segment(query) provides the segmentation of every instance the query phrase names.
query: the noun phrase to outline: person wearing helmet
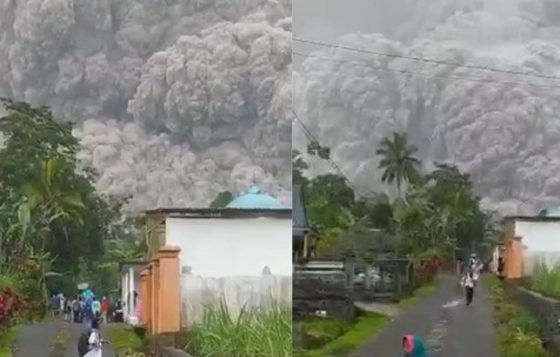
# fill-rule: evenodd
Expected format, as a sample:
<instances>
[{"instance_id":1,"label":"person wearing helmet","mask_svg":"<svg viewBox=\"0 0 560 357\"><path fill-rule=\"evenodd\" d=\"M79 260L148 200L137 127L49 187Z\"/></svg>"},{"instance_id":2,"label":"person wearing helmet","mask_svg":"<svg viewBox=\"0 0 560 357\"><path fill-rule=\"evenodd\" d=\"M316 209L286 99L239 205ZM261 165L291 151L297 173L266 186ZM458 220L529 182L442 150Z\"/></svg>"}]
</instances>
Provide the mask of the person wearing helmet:
<instances>
[{"instance_id":1,"label":"person wearing helmet","mask_svg":"<svg viewBox=\"0 0 560 357\"><path fill-rule=\"evenodd\" d=\"M477 257L475 253L472 253L469 260L469 268L472 270L474 270L477 265L478 261Z\"/></svg>"}]
</instances>

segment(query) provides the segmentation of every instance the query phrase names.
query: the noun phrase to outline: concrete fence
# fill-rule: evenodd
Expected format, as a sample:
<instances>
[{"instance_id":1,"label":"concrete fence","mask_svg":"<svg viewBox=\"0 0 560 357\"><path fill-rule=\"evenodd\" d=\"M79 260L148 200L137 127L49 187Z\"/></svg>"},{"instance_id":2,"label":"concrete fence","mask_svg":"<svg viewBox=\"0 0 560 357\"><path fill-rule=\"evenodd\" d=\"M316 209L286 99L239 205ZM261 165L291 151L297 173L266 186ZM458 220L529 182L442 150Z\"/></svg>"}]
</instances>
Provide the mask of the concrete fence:
<instances>
[{"instance_id":1,"label":"concrete fence","mask_svg":"<svg viewBox=\"0 0 560 357\"><path fill-rule=\"evenodd\" d=\"M558 300L546 297L536 292L527 289L519 285L515 282L508 282L506 285L506 291L509 296L526 309L535 317L541 329L541 333L544 340L545 345L549 351L553 352L555 356L560 354L560 301Z\"/></svg>"},{"instance_id":2,"label":"concrete fence","mask_svg":"<svg viewBox=\"0 0 560 357\"><path fill-rule=\"evenodd\" d=\"M525 276L529 276L533 273L535 268L539 265L545 265L549 270L560 264L560 252L554 251L526 251L525 253L523 274Z\"/></svg>"},{"instance_id":3,"label":"concrete fence","mask_svg":"<svg viewBox=\"0 0 560 357\"><path fill-rule=\"evenodd\" d=\"M288 276L267 275L252 277L231 277L211 278L182 273L181 280L182 302L182 326L187 327L201 321L206 306L219 308L222 302L226 303L231 316L236 317L244 306L248 308L255 307L266 308L279 303L291 307L292 295L292 278Z\"/></svg>"}]
</instances>

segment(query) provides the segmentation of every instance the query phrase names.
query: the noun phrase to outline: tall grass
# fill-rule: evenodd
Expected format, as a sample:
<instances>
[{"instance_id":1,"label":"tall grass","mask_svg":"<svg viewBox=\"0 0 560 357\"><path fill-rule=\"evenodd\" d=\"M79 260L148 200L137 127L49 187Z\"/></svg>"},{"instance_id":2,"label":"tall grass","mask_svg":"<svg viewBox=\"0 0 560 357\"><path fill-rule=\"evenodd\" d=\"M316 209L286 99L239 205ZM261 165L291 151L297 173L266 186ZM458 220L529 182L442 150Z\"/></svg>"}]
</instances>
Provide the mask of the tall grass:
<instances>
[{"instance_id":1,"label":"tall grass","mask_svg":"<svg viewBox=\"0 0 560 357\"><path fill-rule=\"evenodd\" d=\"M387 316L374 313L364 313L359 315L352 326L345 327L346 331L340 336L317 349L309 350L294 350L293 357L315 357L346 356L357 349L383 329L390 320ZM376 355L373 351L372 356Z\"/></svg>"},{"instance_id":2,"label":"tall grass","mask_svg":"<svg viewBox=\"0 0 560 357\"><path fill-rule=\"evenodd\" d=\"M529 282L531 290L538 292L546 296L554 298L560 298L560 263L557 263L550 268L544 264L540 263L535 266Z\"/></svg>"},{"instance_id":3,"label":"tall grass","mask_svg":"<svg viewBox=\"0 0 560 357\"><path fill-rule=\"evenodd\" d=\"M228 309L226 302L222 300L218 306L205 306L201 322L195 325L189 333L189 342L186 349L191 353L199 357L287 357L292 355L292 320L291 307L275 303L265 308L243 308L238 316L233 316Z\"/></svg>"}]
</instances>

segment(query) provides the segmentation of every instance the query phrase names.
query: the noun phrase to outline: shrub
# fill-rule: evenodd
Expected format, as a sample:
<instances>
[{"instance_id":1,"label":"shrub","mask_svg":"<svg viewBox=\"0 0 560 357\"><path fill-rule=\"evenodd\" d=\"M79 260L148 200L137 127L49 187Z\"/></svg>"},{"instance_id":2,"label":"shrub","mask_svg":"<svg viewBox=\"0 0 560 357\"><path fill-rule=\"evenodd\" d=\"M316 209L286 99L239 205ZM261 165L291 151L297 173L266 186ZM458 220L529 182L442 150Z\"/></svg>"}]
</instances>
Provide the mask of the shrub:
<instances>
[{"instance_id":1,"label":"shrub","mask_svg":"<svg viewBox=\"0 0 560 357\"><path fill-rule=\"evenodd\" d=\"M350 323L346 321L333 318L311 318L311 319L301 322L301 329L303 344L302 348L307 349L314 349L320 347L344 334L350 327Z\"/></svg>"},{"instance_id":2,"label":"shrub","mask_svg":"<svg viewBox=\"0 0 560 357\"><path fill-rule=\"evenodd\" d=\"M542 346L542 342L537 336L532 333L525 333L522 329L518 328L514 330L501 330L500 335L501 357L547 357L548 355Z\"/></svg>"},{"instance_id":3,"label":"shrub","mask_svg":"<svg viewBox=\"0 0 560 357\"><path fill-rule=\"evenodd\" d=\"M14 292L11 288L7 287L0 291L0 329L4 331L11 327L18 316L22 311L24 307L24 301L22 297L18 294Z\"/></svg>"},{"instance_id":4,"label":"shrub","mask_svg":"<svg viewBox=\"0 0 560 357\"><path fill-rule=\"evenodd\" d=\"M0 333L5 331L14 325L22 321L27 321L36 319L40 317L44 316L45 306L41 298L35 299L27 293L33 289L38 290L36 281L23 280L16 276L12 275L0 274Z\"/></svg>"}]
</instances>

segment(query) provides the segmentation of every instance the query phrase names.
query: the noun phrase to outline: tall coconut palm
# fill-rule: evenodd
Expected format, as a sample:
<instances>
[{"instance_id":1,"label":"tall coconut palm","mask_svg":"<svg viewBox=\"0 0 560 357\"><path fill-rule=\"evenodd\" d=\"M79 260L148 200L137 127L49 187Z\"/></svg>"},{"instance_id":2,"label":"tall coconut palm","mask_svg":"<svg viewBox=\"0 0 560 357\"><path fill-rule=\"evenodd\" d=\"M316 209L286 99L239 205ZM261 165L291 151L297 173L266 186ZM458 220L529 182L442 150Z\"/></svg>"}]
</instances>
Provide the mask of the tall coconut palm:
<instances>
[{"instance_id":1,"label":"tall coconut palm","mask_svg":"<svg viewBox=\"0 0 560 357\"><path fill-rule=\"evenodd\" d=\"M400 198L402 184L406 182L411 182L419 177L419 171L420 161L413 156L418 150L415 146L409 145L406 134L401 134L394 132L392 138L384 138L381 142L376 154L383 156L378 167L383 170L382 181L390 183L396 182L398 192Z\"/></svg>"}]
</instances>

